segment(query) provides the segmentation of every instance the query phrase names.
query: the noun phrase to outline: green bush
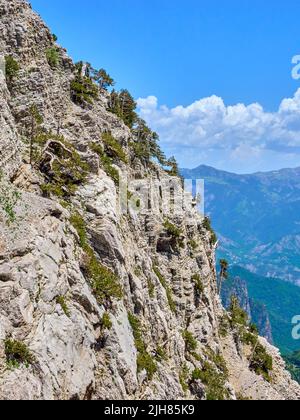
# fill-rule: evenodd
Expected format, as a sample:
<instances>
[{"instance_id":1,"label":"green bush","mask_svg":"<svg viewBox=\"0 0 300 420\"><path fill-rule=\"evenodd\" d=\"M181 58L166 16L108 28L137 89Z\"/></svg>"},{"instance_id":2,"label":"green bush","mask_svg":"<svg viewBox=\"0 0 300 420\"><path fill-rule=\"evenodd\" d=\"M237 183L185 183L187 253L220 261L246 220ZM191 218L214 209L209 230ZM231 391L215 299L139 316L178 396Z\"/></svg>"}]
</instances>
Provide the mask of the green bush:
<instances>
[{"instance_id":1,"label":"green bush","mask_svg":"<svg viewBox=\"0 0 300 420\"><path fill-rule=\"evenodd\" d=\"M182 235L183 234L182 230L170 222L171 221L166 220L164 223L164 228L168 234L174 238L179 239Z\"/></svg>"},{"instance_id":2,"label":"green bush","mask_svg":"<svg viewBox=\"0 0 300 420\"><path fill-rule=\"evenodd\" d=\"M47 153L49 151L54 158L51 165L48 162L45 157L40 155L38 159L40 171L44 173L48 182L40 187L46 196L50 196L52 194L62 198L66 198L74 194L79 186L85 182L87 178L89 169L87 164L81 159L81 157L72 144L66 141L63 137L54 135L50 133L40 137L41 147L41 151L43 148L43 144L48 143Z\"/></svg>"},{"instance_id":3,"label":"green bush","mask_svg":"<svg viewBox=\"0 0 300 420\"><path fill-rule=\"evenodd\" d=\"M16 207L21 198L21 195L14 187L10 182L5 180L3 173L0 169L0 207L4 213L6 220L7 225L13 224L16 220Z\"/></svg>"},{"instance_id":4,"label":"green bush","mask_svg":"<svg viewBox=\"0 0 300 420\"><path fill-rule=\"evenodd\" d=\"M5 351L6 359L8 366L19 369L20 365L24 365L28 368L31 365L35 363L35 359L31 352L25 344L19 341L8 339L6 339L4 343L5 347Z\"/></svg>"},{"instance_id":5,"label":"green bush","mask_svg":"<svg viewBox=\"0 0 300 420\"><path fill-rule=\"evenodd\" d=\"M120 299L123 297L123 292L118 277L109 269L101 264L99 260L98 260L94 251L88 243L85 222L79 213L74 213L69 220L78 233L79 239L79 243L85 253L85 258L83 270L86 275L89 279L93 292L99 304L103 304L105 301L109 301L113 298Z\"/></svg>"},{"instance_id":6,"label":"green bush","mask_svg":"<svg viewBox=\"0 0 300 420\"><path fill-rule=\"evenodd\" d=\"M195 285L195 287L198 293L201 294L204 292L204 287L203 283L199 274L196 274L192 276L191 280Z\"/></svg>"},{"instance_id":7,"label":"green bush","mask_svg":"<svg viewBox=\"0 0 300 420\"><path fill-rule=\"evenodd\" d=\"M92 248L90 247L85 249L86 254L85 271L87 275L90 280L93 292L99 304L103 304L104 302L113 298L120 300L123 296L123 292L117 276L109 269L101 264L97 258Z\"/></svg>"},{"instance_id":8,"label":"green bush","mask_svg":"<svg viewBox=\"0 0 300 420\"><path fill-rule=\"evenodd\" d=\"M198 344L197 340L195 338L192 333L187 330L183 331L182 335L185 342L186 347L186 351L190 353L194 352L197 350Z\"/></svg>"},{"instance_id":9,"label":"green bush","mask_svg":"<svg viewBox=\"0 0 300 420\"><path fill-rule=\"evenodd\" d=\"M166 220L163 225L166 232L172 239L172 248L173 246L174 250L178 250L178 248L184 248L184 242L183 235L183 231L179 228L170 222L171 221Z\"/></svg>"},{"instance_id":10,"label":"green bush","mask_svg":"<svg viewBox=\"0 0 300 420\"><path fill-rule=\"evenodd\" d=\"M84 103L92 104L94 99L98 98L98 87L93 82L90 78L77 75L71 83L70 87L71 91L71 98L76 104L81 106L86 104Z\"/></svg>"},{"instance_id":11,"label":"green bush","mask_svg":"<svg viewBox=\"0 0 300 420\"><path fill-rule=\"evenodd\" d=\"M250 369L256 373L256 374L264 377L266 381L270 382L271 380L270 372L273 370L273 361L272 357L268 354L266 350L259 342L258 332L256 326L249 324L248 317L246 313L240 308L237 297L233 296L231 300L230 311L230 317L231 327L237 329L240 339L243 344L251 346L252 351L252 355L249 360L250 362Z\"/></svg>"},{"instance_id":12,"label":"green bush","mask_svg":"<svg viewBox=\"0 0 300 420\"><path fill-rule=\"evenodd\" d=\"M148 283L149 297L152 299L154 299L155 295L155 286L150 279L148 279Z\"/></svg>"},{"instance_id":13,"label":"green bush","mask_svg":"<svg viewBox=\"0 0 300 420\"><path fill-rule=\"evenodd\" d=\"M5 73L7 82L9 86L9 88L12 83L13 79L17 77L20 69L18 62L11 56L6 56L5 59Z\"/></svg>"},{"instance_id":14,"label":"green bush","mask_svg":"<svg viewBox=\"0 0 300 420\"><path fill-rule=\"evenodd\" d=\"M147 351L146 345L143 339L142 327L140 322L137 317L135 317L132 313L128 313L128 319L132 329L135 342L136 348L138 352L137 363L138 372L143 372L141 371L146 370L147 374L149 380L152 380L154 375L157 371L157 365L154 359Z\"/></svg>"},{"instance_id":15,"label":"green bush","mask_svg":"<svg viewBox=\"0 0 300 420\"><path fill-rule=\"evenodd\" d=\"M159 346L158 346L156 350L156 359L160 362L169 360L168 359L167 352L163 347Z\"/></svg>"},{"instance_id":16,"label":"green bush","mask_svg":"<svg viewBox=\"0 0 300 420\"><path fill-rule=\"evenodd\" d=\"M154 266L153 269L153 270L155 274L159 280L161 284L164 288L166 292L167 298L169 305L170 308L172 312L176 312L176 305L174 301L172 296L172 292L165 279L158 268L159 267Z\"/></svg>"},{"instance_id":17,"label":"green bush","mask_svg":"<svg viewBox=\"0 0 300 420\"><path fill-rule=\"evenodd\" d=\"M249 325L249 321L247 313L240 307L238 299L236 296L232 296L231 301L229 312L231 317L231 321L232 327L237 326L241 326L248 327Z\"/></svg>"},{"instance_id":18,"label":"green bush","mask_svg":"<svg viewBox=\"0 0 300 420\"><path fill-rule=\"evenodd\" d=\"M228 335L231 329L231 325L229 317L227 314L225 314L220 318L219 323L219 332L221 337L226 338Z\"/></svg>"},{"instance_id":19,"label":"green bush","mask_svg":"<svg viewBox=\"0 0 300 420\"><path fill-rule=\"evenodd\" d=\"M211 245L215 245L216 244L218 240L216 234L213 229L211 225L211 222L209 218L207 217L205 217L203 223L203 227L209 232L211 236L210 241Z\"/></svg>"},{"instance_id":20,"label":"green bush","mask_svg":"<svg viewBox=\"0 0 300 420\"><path fill-rule=\"evenodd\" d=\"M63 296L58 296L56 299L56 303L60 305L63 311L67 317L70 317L70 312L67 305L66 300L67 299Z\"/></svg>"},{"instance_id":21,"label":"green bush","mask_svg":"<svg viewBox=\"0 0 300 420\"><path fill-rule=\"evenodd\" d=\"M197 242L194 240L190 240L189 243L190 248L194 251L197 250L198 246L198 242Z\"/></svg>"},{"instance_id":22,"label":"green bush","mask_svg":"<svg viewBox=\"0 0 300 420\"><path fill-rule=\"evenodd\" d=\"M273 361L272 357L268 354L265 348L259 343L255 346L254 352L251 359L250 360L250 369L256 373L258 375L263 376L266 381L271 382L271 378L270 373L272 372L273 368Z\"/></svg>"},{"instance_id":23,"label":"green bush","mask_svg":"<svg viewBox=\"0 0 300 420\"><path fill-rule=\"evenodd\" d=\"M122 148L122 147L118 141L113 137L111 133L105 133L103 134L102 135L102 139L106 148L106 153L109 157L114 158L116 158L125 163L127 163L127 158L126 154Z\"/></svg>"},{"instance_id":24,"label":"green bush","mask_svg":"<svg viewBox=\"0 0 300 420\"><path fill-rule=\"evenodd\" d=\"M183 391L184 391L185 394L189 389L190 372L186 364L184 364L181 369L179 376L179 381Z\"/></svg>"},{"instance_id":25,"label":"green bush","mask_svg":"<svg viewBox=\"0 0 300 420\"><path fill-rule=\"evenodd\" d=\"M46 50L46 56L48 63L51 66L49 67L55 68L58 66L59 62L59 52L57 48L55 47L51 47Z\"/></svg>"},{"instance_id":26,"label":"green bush","mask_svg":"<svg viewBox=\"0 0 300 420\"><path fill-rule=\"evenodd\" d=\"M219 372L212 364L208 362L204 362L202 370L200 369L195 369L192 375L192 378L194 381L199 380L205 385L206 391L206 396L207 400L212 401L221 401L228 400L230 397L229 391L226 388L226 378L224 374Z\"/></svg>"},{"instance_id":27,"label":"green bush","mask_svg":"<svg viewBox=\"0 0 300 420\"><path fill-rule=\"evenodd\" d=\"M103 328L109 330L111 329L113 325L108 312L105 312L102 318L102 323L101 321L102 327Z\"/></svg>"},{"instance_id":28,"label":"green bush","mask_svg":"<svg viewBox=\"0 0 300 420\"><path fill-rule=\"evenodd\" d=\"M112 178L116 185L119 185L120 181L120 175L118 171L113 165L113 163L112 158L109 157L100 146L94 143L90 143L90 146L91 150L99 156L101 165L102 165L103 169L110 178Z\"/></svg>"}]
</instances>

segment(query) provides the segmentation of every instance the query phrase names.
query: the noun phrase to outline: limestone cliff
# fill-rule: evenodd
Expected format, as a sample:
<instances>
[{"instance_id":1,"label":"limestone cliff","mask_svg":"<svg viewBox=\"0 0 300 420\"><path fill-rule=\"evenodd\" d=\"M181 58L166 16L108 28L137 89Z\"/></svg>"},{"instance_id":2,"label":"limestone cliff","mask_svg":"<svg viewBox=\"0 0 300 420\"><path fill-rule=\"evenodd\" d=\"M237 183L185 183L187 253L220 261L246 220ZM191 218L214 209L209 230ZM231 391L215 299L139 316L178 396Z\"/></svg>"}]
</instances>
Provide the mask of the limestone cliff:
<instances>
[{"instance_id":1,"label":"limestone cliff","mask_svg":"<svg viewBox=\"0 0 300 420\"><path fill-rule=\"evenodd\" d=\"M107 110L107 92L101 90L91 103L80 106L71 99L70 87L77 70L65 50L56 45L48 28L24 0L0 0L0 54L18 64L17 76L13 77L0 71L0 141L1 147L0 218L0 399L163 399L300 399L300 387L292 381L277 350L248 330L238 307L227 314L222 307L217 292L213 236L206 221L196 212L195 205L186 198L180 212L172 212L172 196L181 197L181 182L153 163L145 164L135 153L136 137L122 120ZM106 157L103 136L106 132L118 143L109 146L119 152ZM118 168L122 182L128 177L128 187L117 185L115 177ZM30 144L34 136L37 141L34 151L34 160L30 154ZM144 185L149 199L144 200ZM127 209L127 199L133 203Z\"/></svg>"}]
</instances>

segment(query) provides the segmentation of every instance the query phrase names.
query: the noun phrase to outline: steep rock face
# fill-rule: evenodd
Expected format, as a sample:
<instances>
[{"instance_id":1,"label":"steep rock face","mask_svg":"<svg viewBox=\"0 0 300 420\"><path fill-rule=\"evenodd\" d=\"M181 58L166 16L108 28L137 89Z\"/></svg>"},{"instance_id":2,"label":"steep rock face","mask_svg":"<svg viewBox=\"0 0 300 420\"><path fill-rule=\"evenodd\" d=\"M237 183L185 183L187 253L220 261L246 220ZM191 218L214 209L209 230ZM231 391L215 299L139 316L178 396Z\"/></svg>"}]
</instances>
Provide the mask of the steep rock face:
<instances>
[{"instance_id":1,"label":"steep rock face","mask_svg":"<svg viewBox=\"0 0 300 420\"><path fill-rule=\"evenodd\" d=\"M53 47L53 40L47 27L24 0L0 0L1 49L4 56L11 55L19 62L20 70L9 89L2 77L0 101L1 111L0 141L2 154L1 163L4 174L0 189L0 399L185 399L235 399L239 397L266 399L300 399L300 388L285 371L283 362L275 350L263 341L263 345L274 357L270 380L250 369L249 348L240 342L233 327L228 327L225 335L220 333L221 319L226 316L217 293L214 250L211 235L193 205L186 202L179 212L170 211L170 191L182 198L181 180L171 177L155 164L146 165L134 158L130 143L134 140L131 132L120 119L107 111L105 91L88 107L78 107L70 100L70 82L74 76L74 66L64 50L58 47L59 65L53 69L47 61L46 50ZM70 196L67 203L52 195L46 199L40 187L45 181L45 173L28 161L28 128L30 124L29 108L35 104L42 116L44 132L59 133L77 152L90 168L87 178ZM123 148L131 164L117 162L123 182L126 176L130 184L124 189L118 187L102 168L100 159L90 148L91 141L102 147L101 134L109 130ZM88 257L92 254L105 280L108 275L103 266L118 279L123 291L123 298L112 295L100 300L89 274ZM127 199L133 195L135 204L124 209L124 194ZM11 348L16 343L22 343L23 347ZM146 188L147 199L142 199Z\"/></svg>"},{"instance_id":2,"label":"steep rock face","mask_svg":"<svg viewBox=\"0 0 300 420\"><path fill-rule=\"evenodd\" d=\"M254 300L249 297L248 289L246 281L242 280L242 278L237 276L233 276L228 279L224 284L222 288L222 301L225 308L228 309L230 308L231 300L232 296L236 296L242 309L245 311L248 317L249 321L256 325L261 336L265 338L270 344L274 344L272 332L272 328L269 315L267 309L264 304Z\"/></svg>"}]
</instances>

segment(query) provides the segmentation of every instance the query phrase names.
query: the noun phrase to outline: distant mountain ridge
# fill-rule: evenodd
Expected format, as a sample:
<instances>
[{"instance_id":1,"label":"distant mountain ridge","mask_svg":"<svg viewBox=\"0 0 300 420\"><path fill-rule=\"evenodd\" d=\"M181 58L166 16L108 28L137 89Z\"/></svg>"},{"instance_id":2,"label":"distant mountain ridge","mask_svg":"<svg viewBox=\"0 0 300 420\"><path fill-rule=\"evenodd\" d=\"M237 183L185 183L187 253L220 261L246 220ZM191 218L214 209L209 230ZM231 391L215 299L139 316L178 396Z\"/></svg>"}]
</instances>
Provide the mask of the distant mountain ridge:
<instances>
[{"instance_id":1,"label":"distant mountain ridge","mask_svg":"<svg viewBox=\"0 0 300 420\"><path fill-rule=\"evenodd\" d=\"M263 173L240 175L202 165L192 170L188 169L181 169L182 176L187 179L205 179L205 211L211 217L213 225L220 239L220 256L226 257L234 264L242 266L252 272L263 276L280 278L300 285L300 168L282 170Z\"/></svg>"}]
</instances>

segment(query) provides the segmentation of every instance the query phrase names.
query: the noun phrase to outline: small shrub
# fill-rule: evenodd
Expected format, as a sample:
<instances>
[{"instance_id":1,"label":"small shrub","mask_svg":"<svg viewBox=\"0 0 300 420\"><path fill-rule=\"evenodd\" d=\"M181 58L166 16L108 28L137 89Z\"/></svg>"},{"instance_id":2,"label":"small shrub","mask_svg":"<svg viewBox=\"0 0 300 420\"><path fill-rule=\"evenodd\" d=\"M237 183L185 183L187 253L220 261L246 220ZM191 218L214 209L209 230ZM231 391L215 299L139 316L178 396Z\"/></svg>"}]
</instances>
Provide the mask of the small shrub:
<instances>
[{"instance_id":1,"label":"small shrub","mask_svg":"<svg viewBox=\"0 0 300 420\"><path fill-rule=\"evenodd\" d=\"M5 59L5 70L6 80L9 86L10 87L12 83L13 79L17 77L20 69L18 62L11 56L6 56Z\"/></svg>"},{"instance_id":2,"label":"small shrub","mask_svg":"<svg viewBox=\"0 0 300 420\"><path fill-rule=\"evenodd\" d=\"M212 363L216 366L218 370L224 374L224 378L227 380L229 376L229 373L226 362L223 356L219 353L215 353L212 349L208 348L206 351L207 356Z\"/></svg>"},{"instance_id":3,"label":"small shrub","mask_svg":"<svg viewBox=\"0 0 300 420\"><path fill-rule=\"evenodd\" d=\"M59 62L59 52L57 48L55 47L51 47L46 50L46 56L48 63L51 66L49 67L55 68L58 66Z\"/></svg>"},{"instance_id":4,"label":"small shrub","mask_svg":"<svg viewBox=\"0 0 300 420\"><path fill-rule=\"evenodd\" d=\"M221 337L226 338L228 335L231 328L230 320L227 314L223 314L225 315L221 317L219 321L219 332Z\"/></svg>"},{"instance_id":5,"label":"small shrub","mask_svg":"<svg viewBox=\"0 0 300 420\"><path fill-rule=\"evenodd\" d=\"M85 222L79 213L74 213L69 220L78 233L79 239L79 243L85 253L85 261L83 270L89 279L94 294L99 304L103 304L104 300L111 300L112 298L121 299L123 296L123 292L117 276L109 269L101 264L97 258L95 253L88 243Z\"/></svg>"},{"instance_id":6,"label":"small shrub","mask_svg":"<svg viewBox=\"0 0 300 420\"><path fill-rule=\"evenodd\" d=\"M182 230L167 220L164 223L164 227L168 234L173 237L177 239L179 239L180 238L182 234Z\"/></svg>"},{"instance_id":7,"label":"small shrub","mask_svg":"<svg viewBox=\"0 0 300 420\"><path fill-rule=\"evenodd\" d=\"M175 250L178 250L178 248L184 248L184 243L183 234L182 230L170 222L171 221L166 220L163 225L168 235L172 237L172 245Z\"/></svg>"},{"instance_id":8,"label":"small shrub","mask_svg":"<svg viewBox=\"0 0 300 420\"><path fill-rule=\"evenodd\" d=\"M213 229L211 225L211 222L209 218L207 217L205 217L203 223L203 227L209 232L210 232L211 237L210 240L211 245L215 245L216 244L218 240L216 234Z\"/></svg>"},{"instance_id":9,"label":"small shrub","mask_svg":"<svg viewBox=\"0 0 300 420\"><path fill-rule=\"evenodd\" d=\"M166 350L160 346L158 346L156 350L156 359L160 362L168 360L168 358Z\"/></svg>"},{"instance_id":10,"label":"small shrub","mask_svg":"<svg viewBox=\"0 0 300 420\"><path fill-rule=\"evenodd\" d=\"M189 384L188 384L190 376L190 372L186 364L185 363L182 367L181 371L179 375L179 381L183 391L185 392L186 394L189 389Z\"/></svg>"},{"instance_id":11,"label":"small shrub","mask_svg":"<svg viewBox=\"0 0 300 420\"><path fill-rule=\"evenodd\" d=\"M138 352L137 363L138 372L143 372L141 371L146 370L147 374L149 380L152 380L154 375L157 371L157 367L156 363L154 359L147 351L146 345L143 340L142 328L139 320L132 313L128 313L128 319L132 329L135 342L136 348Z\"/></svg>"},{"instance_id":12,"label":"small shrub","mask_svg":"<svg viewBox=\"0 0 300 420\"><path fill-rule=\"evenodd\" d=\"M104 302L113 298L120 300L123 296L123 292L117 276L109 269L100 263L91 247L87 247L85 250L86 256L85 271L90 281L93 292L99 304L103 304Z\"/></svg>"},{"instance_id":13,"label":"small shrub","mask_svg":"<svg viewBox=\"0 0 300 420\"><path fill-rule=\"evenodd\" d=\"M273 369L273 361L272 357L268 354L265 348L259 343L255 345L255 348L254 353L250 361L250 370L254 371L257 375L263 376L266 381L271 382L271 378L270 374Z\"/></svg>"},{"instance_id":14,"label":"small shrub","mask_svg":"<svg viewBox=\"0 0 300 420\"><path fill-rule=\"evenodd\" d=\"M239 304L238 299L236 296L232 296L231 301L229 312L230 313L232 326L243 326L248 327L249 322L247 313L241 308Z\"/></svg>"},{"instance_id":15,"label":"small shrub","mask_svg":"<svg viewBox=\"0 0 300 420\"><path fill-rule=\"evenodd\" d=\"M187 330L183 331L182 335L185 342L186 347L186 351L190 353L194 352L197 350L198 344L197 340L195 338L192 333Z\"/></svg>"},{"instance_id":16,"label":"small shrub","mask_svg":"<svg viewBox=\"0 0 300 420\"><path fill-rule=\"evenodd\" d=\"M148 283L149 297L152 299L154 299L155 295L155 286L150 279L148 279Z\"/></svg>"},{"instance_id":17,"label":"small shrub","mask_svg":"<svg viewBox=\"0 0 300 420\"><path fill-rule=\"evenodd\" d=\"M82 159L79 153L75 149L73 145L68 142L62 137L50 133L44 136L41 136L40 141L41 150L43 149L43 145L47 143L48 144L47 155L37 156L43 152L36 152L40 171L45 175L47 182L41 187L44 194L48 196L53 194L61 198L66 198L74 194L79 186L85 182L87 178L89 169L87 164ZM49 155L54 157L51 163L49 161Z\"/></svg>"},{"instance_id":18,"label":"small shrub","mask_svg":"<svg viewBox=\"0 0 300 420\"><path fill-rule=\"evenodd\" d=\"M146 370L148 378L150 381L152 380L154 375L157 371L157 366L155 361L152 356L149 353L145 352L143 353L139 353L137 358L137 362L138 372L143 372L141 371Z\"/></svg>"},{"instance_id":19,"label":"small shrub","mask_svg":"<svg viewBox=\"0 0 300 420\"><path fill-rule=\"evenodd\" d=\"M204 292L204 286L202 282L201 278L199 274L194 274L191 279L192 281L195 285L195 287L198 293L201 294Z\"/></svg>"},{"instance_id":20,"label":"small shrub","mask_svg":"<svg viewBox=\"0 0 300 420\"><path fill-rule=\"evenodd\" d=\"M71 99L78 105L82 106L86 104L92 104L94 99L98 98L98 90L97 85L95 85L91 79L87 77L82 77L79 73L71 83L70 87L71 93Z\"/></svg>"},{"instance_id":21,"label":"small shrub","mask_svg":"<svg viewBox=\"0 0 300 420\"><path fill-rule=\"evenodd\" d=\"M176 312L176 305L174 301L172 296L172 292L166 281L164 277L161 273L159 269L155 266L154 265L153 270L154 272L158 278L161 284L164 288L166 292L167 298L169 305L170 308L172 312Z\"/></svg>"},{"instance_id":22,"label":"small shrub","mask_svg":"<svg viewBox=\"0 0 300 420\"><path fill-rule=\"evenodd\" d=\"M109 157L100 146L94 143L90 143L90 147L92 151L96 153L99 157L100 158L100 162L104 170L109 177L112 178L116 185L119 185L120 181L120 175L118 171L113 165L113 163L112 158Z\"/></svg>"},{"instance_id":23,"label":"small shrub","mask_svg":"<svg viewBox=\"0 0 300 420\"><path fill-rule=\"evenodd\" d=\"M87 244L87 238L86 227L85 222L83 218L78 212L73 212L70 218L70 222L77 232L77 233L79 237L79 243L82 248L85 248Z\"/></svg>"},{"instance_id":24,"label":"small shrub","mask_svg":"<svg viewBox=\"0 0 300 420\"><path fill-rule=\"evenodd\" d=\"M2 210L5 216L7 225L13 224L16 220L16 207L21 198L21 194L16 190L10 182L5 180L2 172L0 170L0 210Z\"/></svg>"},{"instance_id":25,"label":"small shrub","mask_svg":"<svg viewBox=\"0 0 300 420\"><path fill-rule=\"evenodd\" d=\"M198 246L198 244L195 240L191 240L190 242L189 240L189 244L190 248L194 251L197 250Z\"/></svg>"},{"instance_id":26,"label":"small shrub","mask_svg":"<svg viewBox=\"0 0 300 420\"><path fill-rule=\"evenodd\" d=\"M24 343L17 341L9 339L4 341L5 348L5 352L7 364L11 367L19 369L20 365L25 365L27 368L35 362L35 358L34 357L28 348Z\"/></svg>"},{"instance_id":27,"label":"small shrub","mask_svg":"<svg viewBox=\"0 0 300 420\"><path fill-rule=\"evenodd\" d=\"M111 329L113 325L109 315L109 313L105 312L102 318L102 328L105 329L109 330Z\"/></svg>"},{"instance_id":28,"label":"small shrub","mask_svg":"<svg viewBox=\"0 0 300 420\"><path fill-rule=\"evenodd\" d=\"M122 147L118 141L113 137L111 133L105 133L102 135L102 139L106 147L106 152L110 158L116 158L125 163L127 163L127 158L126 154L122 148Z\"/></svg>"},{"instance_id":29,"label":"small shrub","mask_svg":"<svg viewBox=\"0 0 300 420\"><path fill-rule=\"evenodd\" d=\"M198 369L195 369L192 375L192 378L194 381L199 380L205 385L206 390L206 394L207 400L212 401L223 401L229 399L230 397L229 391L226 388L226 379L223 373L221 373L208 362L204 362L202 370Z\"/></svg>"},{"instance_id":30,"label":"small shrub","mask_svg":"<svg viewBox=\"0 0 300 420\"><path fill-rule=\"evenodd\" d=\"M70 317L70 312L67 305L66 300L67 299L63 296L58 296L56 299L56 303L60 305L63 311L67 317Z\"/></svg>"}]
</instances>

